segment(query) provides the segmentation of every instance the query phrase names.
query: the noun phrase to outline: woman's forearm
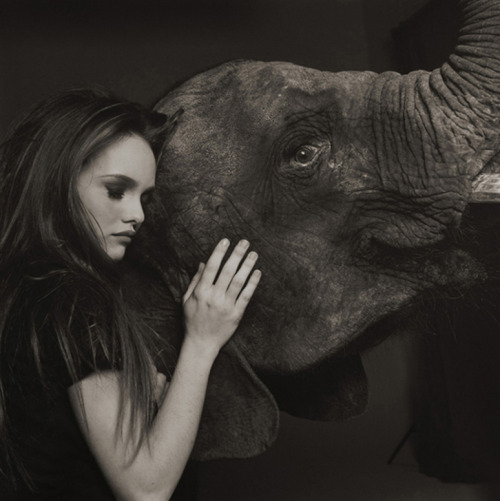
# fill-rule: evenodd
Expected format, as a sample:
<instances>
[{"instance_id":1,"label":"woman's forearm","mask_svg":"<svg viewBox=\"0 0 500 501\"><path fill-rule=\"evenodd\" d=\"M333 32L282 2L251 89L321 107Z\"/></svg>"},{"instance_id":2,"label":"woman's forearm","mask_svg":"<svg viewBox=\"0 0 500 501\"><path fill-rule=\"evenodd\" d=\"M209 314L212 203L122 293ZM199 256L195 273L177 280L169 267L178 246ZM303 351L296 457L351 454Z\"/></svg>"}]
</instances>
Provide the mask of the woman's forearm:
<instances>
[{"instance_id":1,"label":"woman's forearm","mask_svg":"<svg viewBox=\"0 0 500 501\"><path fill-rule=\"evenodd\" d=\"M194 444L203 406L210 371L218 352L186 338L179 354L178 363L165 395L152 424L138 449L140 430L130 436L130 408L126 404L121 428L119 428L121 403L120 392L120 372L95 373L70 388L69 393L76 417L94 455L117 498L128 501L169 500L181 476ZM80 404L83 400L83 410Z\"/></svg>"},{"instance_id":2,"label":"woman's forearm","mask_svg":"<svg viewBox=\"0 0 500 501\"><path fill-rule=\"evenodd\" d=\"M178 363L167 391L150 431L129 469L129 474L135 478L134 483L144 494L148 494L154 499L169 499L180 478L191 453L195 440L203 407L210 370L217 354L214 350L210 352L204 347L186 339L180 352Z\"/></svg>"}]
</instances>

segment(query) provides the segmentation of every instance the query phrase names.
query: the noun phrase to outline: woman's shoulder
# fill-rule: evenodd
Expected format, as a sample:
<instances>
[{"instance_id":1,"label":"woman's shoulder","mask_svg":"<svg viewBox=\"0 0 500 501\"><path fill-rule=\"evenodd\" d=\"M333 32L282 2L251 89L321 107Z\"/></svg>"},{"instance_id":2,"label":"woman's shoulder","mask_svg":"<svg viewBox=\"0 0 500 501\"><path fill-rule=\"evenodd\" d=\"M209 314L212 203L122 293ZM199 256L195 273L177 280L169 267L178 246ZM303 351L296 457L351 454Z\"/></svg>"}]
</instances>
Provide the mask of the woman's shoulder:
<instances>
[{"instance_id":1,"label":"woman's shoulder","mask_svg":"<svg viewBox=\"0 0 500 501\"><path fill-rule=\"evenodd\" d=\"M24 270L20 279L23 296L30 301L35 308L51 311L54 307L58 312L68 307L79 310L86 309L88 313L96 312L105 309L103 302L107 300L106 293L101 283L89 273L82 270L75 270L50 263L33 263ZM101 308L96 308L99 304Z\"/></svg>"},{"instance_id":2,"label":"woman's shoulder","mask_svg":"<svg viewBox=\"0 0 500 501\"><path fill-rule=\"evenodd\" d=\"M19 347L25 346L27 350L20 350L39 358L37 364L48 374L53 373L59 376L69 370L73 374L68 374L62 379L66 381L78 379L98 368L109 369L109 364L106 360L106 346L108 342L108 327L107 310L103 295L99 293L98 281L92 281L90 277L83 273L44 264L26 268L21 278L20 294L12 311L10 328L11 338L11 352L19 353Z\"/></svg>"},{"instance_id":3,"label":"woman's shoulder","mask_svg":"<svg viewBox=\"0 0 500 501\"><path fill-rule=\"evenodd\" d=\"M38 343L50 345L55 341L59 343L67 339L78 345L87 342L90 334L99 337L109 324L109 314L105 294L97 281L92 279L87 274L46 263L35 263L24 268L12 282L11 291L4 293L11 296L8 300L10 304L6 313L4 333L14 336L14 343Z\"/></svg>"}]
</instances>

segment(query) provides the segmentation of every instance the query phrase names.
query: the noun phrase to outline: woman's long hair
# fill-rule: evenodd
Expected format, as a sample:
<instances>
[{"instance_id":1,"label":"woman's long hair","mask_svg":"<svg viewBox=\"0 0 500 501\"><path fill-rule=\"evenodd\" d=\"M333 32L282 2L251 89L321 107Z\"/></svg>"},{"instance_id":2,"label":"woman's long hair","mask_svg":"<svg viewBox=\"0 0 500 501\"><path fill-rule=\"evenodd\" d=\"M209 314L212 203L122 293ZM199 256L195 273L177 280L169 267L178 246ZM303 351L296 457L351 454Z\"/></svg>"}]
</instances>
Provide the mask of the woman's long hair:
<instances>
[{"instance_id":1,"label":"woman's long hair","mask_svg":"<svg viewBox=\"0 0 500 501\"><path fill-rule=\"evenodd\" d=\"M64 93L43 101L17 124L0 148L0 443L8 473L25 473L9 437L10 428L6 389L3 379L8 372L9 358L7 335L13 324L27 328L25 346L29 351L41 381L45 378L40 355L40 321L36 313L39 297L23 297L30 284L48 296L49 311L45 312L72 383L78 381L78 370L82 365L79 341L72 330L78 316L79 329L84 331L92 348L91 364L97 370L97 352L106 359L106 365L121 371L121 410L128 404L131 410L130 432L135 433L137 425L142 427L141 442L152 417L154 401L151 363L146 328L134 320L122 301L114 264L104 251L78 195L77 180L81 171L109 145L127 136L136 135L148 141L158 162L162 147L173 127L173 121L162 114L148 111L136 104L121 100L103 91L84 89ZM57 293L63 290L68 306L63 308L50 302L50 294L57 301ZM81 328L82 318L89 322ZM95 313L95 308L100 309L102 314ZM96 320L105 324L95 326Z\"/></svg>"}]
</instances>

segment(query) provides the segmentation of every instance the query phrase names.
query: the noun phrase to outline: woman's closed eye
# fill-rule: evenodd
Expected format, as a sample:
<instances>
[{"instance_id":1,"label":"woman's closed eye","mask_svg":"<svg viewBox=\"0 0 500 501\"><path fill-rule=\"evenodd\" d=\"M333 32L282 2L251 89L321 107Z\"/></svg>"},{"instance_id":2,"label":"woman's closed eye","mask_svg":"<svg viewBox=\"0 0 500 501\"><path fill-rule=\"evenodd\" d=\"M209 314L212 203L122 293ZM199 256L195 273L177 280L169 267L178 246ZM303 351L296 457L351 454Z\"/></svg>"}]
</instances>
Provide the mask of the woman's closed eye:
<instances>
[{"instance_id":1,"label":"woman's closed eye","mask_svg":"<svg viewBox=\"0 0 500 501\"><path fill-rule=\"evenodd\" d=\"M107 185L106 184L106 188L108 195L108 197L112 199L118 200L122 199L125 193L125 191L122 187L118 187Z\"/></svg>"}]
</instances>

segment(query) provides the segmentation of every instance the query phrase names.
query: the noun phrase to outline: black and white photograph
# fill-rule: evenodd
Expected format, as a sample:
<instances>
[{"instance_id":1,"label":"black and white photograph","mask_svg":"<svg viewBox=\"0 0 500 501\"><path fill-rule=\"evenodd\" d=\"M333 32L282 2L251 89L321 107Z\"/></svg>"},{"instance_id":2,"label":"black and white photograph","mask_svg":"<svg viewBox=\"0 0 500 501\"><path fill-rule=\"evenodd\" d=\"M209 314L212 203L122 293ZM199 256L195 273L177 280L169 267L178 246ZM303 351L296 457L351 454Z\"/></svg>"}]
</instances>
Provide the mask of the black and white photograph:
<instances>
[{"instance_id":1,"label":"black and white photograph","mask_svg":"<svg viewBox=\"0 0 500 501\"><path fill-rule=\"evenodd\" d=\"M497 501L500 497L500 0L0 0L0 501Z\"/></svg>"}]
</instances>

